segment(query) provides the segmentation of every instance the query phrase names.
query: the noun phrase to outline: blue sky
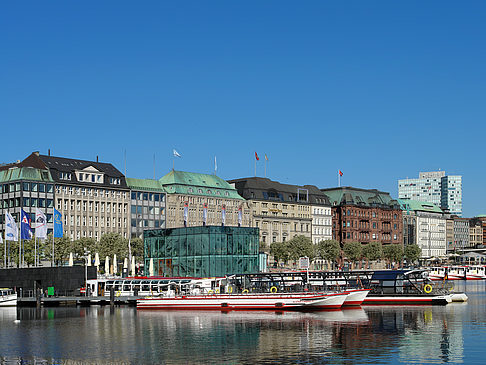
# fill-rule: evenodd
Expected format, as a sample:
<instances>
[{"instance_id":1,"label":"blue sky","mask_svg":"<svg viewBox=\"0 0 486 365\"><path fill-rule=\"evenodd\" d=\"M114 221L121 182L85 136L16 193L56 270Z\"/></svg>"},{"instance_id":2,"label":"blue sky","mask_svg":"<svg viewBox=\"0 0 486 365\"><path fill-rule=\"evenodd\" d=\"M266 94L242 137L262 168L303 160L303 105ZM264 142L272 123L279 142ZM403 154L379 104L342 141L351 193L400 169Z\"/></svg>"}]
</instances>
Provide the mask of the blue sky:
<instances>
[{"instance_id":1,"label":"blue sky","mask_svg":"<svg viewBox=\"0 0 486 365\"><path fill-rule=\"evenodd\" d=\"M440 168L450 174L463 174L463 216L486 214L484 154L486 101L486 3L481 1L400 2L380 1L153 1L13 2L0 4L0 116L1 126L0 163L24 158L33 151L67 157L111 162L123 172L125 150L128 177L153 178L154 153L157 179L171 170L173 147L183 156L175 162L178 170L212 173L217 155L218 175L226 179L254 176L254 152L268 155L267 177L279 182L325 188L337 186L337 170L343 170L342 185L381 189L397 197L397 180ZM257 175L264 176L263 158L257 166Z\"/></svg>"}]
</instances>

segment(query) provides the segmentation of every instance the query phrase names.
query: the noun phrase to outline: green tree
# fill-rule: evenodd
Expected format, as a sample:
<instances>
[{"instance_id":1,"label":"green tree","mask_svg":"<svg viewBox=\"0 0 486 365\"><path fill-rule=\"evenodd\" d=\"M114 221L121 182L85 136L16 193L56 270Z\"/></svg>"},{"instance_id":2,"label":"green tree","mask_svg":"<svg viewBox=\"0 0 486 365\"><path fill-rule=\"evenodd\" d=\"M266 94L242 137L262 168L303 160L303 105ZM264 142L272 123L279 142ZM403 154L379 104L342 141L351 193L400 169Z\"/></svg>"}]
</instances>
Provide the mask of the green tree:
<instances>
[{"instance_id":1,"label":"green tree","mask_svg":"<svg viewBox=\"0 0 486 365\"><path fill-rule=\"evenodd\" d=\"M136 257L138 262L139 261L143 261L142 260L144 256L144 242L142 238L136 237L137 238L132 238L130 242L132 255Z\"/></svg>"},{"instance_id":2,"label":"green tree","mask_svg":"<svg viewBox=\"0 0 486 365\"><path fill-rule=\"evenodd\" d=\"M285 263L289 260L289 251L288 246L286 242L274 242L270 244L270 253L274 258L277 263L277 264L281 261Z\"/></svg>"},{"instance_id":3,"label":"green tree","mask_svg":"<svg viewBox=\"0 0 486 365\"><path fill-rule=\"evenodd\" d=\"M404 256L406 257L408 262L411 263L415 262L421 257L422 251L420 247L416 244L410 244L405 246L404 252Z\"/></svg>"},{"instance_id":4,"label":"green tree","mask_svg":"<svg viewBox=\"0 0 486 365\"><path fill-rule=\"evenodd\" d=\"M114 254L116 254L118 259L125 258L123 257L128 257L128 240L124 239L120 234L116 233L107 233L102 236L99 243L99 251L100 259L107 257L105 256L113 257Z\"/></svg>"},{"instance_id":5,"label":"green tree","mask_svg":"<svg viewBox=\"0 0 486 365\"><path fill-rule=\"evenodd\" d=\"M315 252L315 248L310 238L302 235L299 235L294 237L288 241L289 255L291 260L297 261L301 257L307 256L311 262L312 262L316 255Z\"/></svg>"},{"instance_id":6,"label":"green tree","mask_svg":"<svg viewBox=\"0 0 486 365\"><path fill-rule=\"evenodd\" d=\"M403 258L404 253L402 245L398 244L388 244L390 245L385 245L383 248L383 252L384 256L388 261L390 264L397 263L401 262Z\"/></svg>"},{"instance_id":7,"label":"green tree","mask_svg":"<svg viewBox=\"0 0 486 365\"><path fill-rule=\"evenodd\" d=\"M99 245L95 239L91 238L79 238L81 239L75 241L73 245L74 249L74 255L77 260L82 259L86 256L84 255L91 253L93 259L95 254L99 249Z\"/></svg>"},{"instance_id":8,"label":"green tree","mask_svg":"<svg viewBox=\"0 0 486 365\"><path fill-rule=\"evenodd\" d=\"M75 251L74 244L67 236L64 236L60 238L54 238L54 246L55 261L56 265L64 265L69 259L69 254ZM50 240L52 243L52 236Z\"/></svg>"},{"instance_id":9,"label":"green tree","mask_svg":"<svg viewBox=\"0 0 486 365\"><path fill-rule=\"evenodd\" d=\"M363 246L362 253L362 255L367 261L368 264L370 261L375 261L382 258L383 256L383 251L382 244L379 242L371 242Z\"/></svg>"},{"instance_id":10,"label":"green tree","mask_svg":"<svg viewBox=\"0 0 486 365\"><path fill-rule=\"evenodd\" d=\"M317 256L332 263L334 263L340 257L341 251L340 243L335 240L326 240L318 243L316 248L316 252Z\"/></svg>"},{"instance_id":11,"label":"green tree","mask_svg":"<svg viewBox=\"0 0 486 365\"><path fill-rule=\"evenodd\" d=\"M361 258L362 250L362 244L359 242L348 242L343 245L343 250L344 254L351 263L352 267L350 268L354 269L354 262L360 259Z\"/></svg>"}]
</instances>

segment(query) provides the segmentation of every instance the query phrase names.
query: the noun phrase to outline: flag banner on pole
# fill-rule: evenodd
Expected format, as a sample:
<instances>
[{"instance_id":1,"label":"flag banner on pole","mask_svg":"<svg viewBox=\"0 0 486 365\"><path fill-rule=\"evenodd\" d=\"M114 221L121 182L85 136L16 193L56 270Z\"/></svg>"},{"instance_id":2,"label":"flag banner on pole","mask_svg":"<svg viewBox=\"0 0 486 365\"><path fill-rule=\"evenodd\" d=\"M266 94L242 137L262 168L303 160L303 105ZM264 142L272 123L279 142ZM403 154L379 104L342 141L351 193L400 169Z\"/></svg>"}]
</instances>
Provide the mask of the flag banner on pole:
<instances>
[{"instance_id":1,"label":"flag banner on pole","mask_svg":"<svg viewBox=\"0 0 486 365\"><path fill-rule=\"evenodd\" d=\"M179 154L174 148L173 151L173 155L174 157L178 157L181 158L182 157L181 154Z\"/></svg>"},{"instance_id":2,"label":"flag banner on pole","mask_svg":"<svg viewBox=\"0 0 486 365\"><path fill-rule=\"evenodd\" d=\"M6 211L5 216L6 229L5 232L6 235L5 240L8 241L18 241L19 238L18 233L18 227L14 219L10 213Z\"/></svg>"},{"instance_id":3,"label":"flag banner on pole","mask_svg":"<svg viewBox=\"0 0 486 365\"><path fill-rule=\"evenodd\" d=\"M63 229L62 214L58 211L55 208L54 211L54 237L57 238L62 238L63 236Z\"/></svg>"},{"instance_id":4,"label":"flag banner on pole","mask_svg":"<svg viewBox=\"0 0 486 365\"><path fill-rule=\"evenodd\" d=\"M267 155L266 154L265 152L265 160L268 161L269 160Z\"/></svg>"},{"instance_id":5,"label":"flag banner on pole","mask_svg":"<svg viewBox=\"0 0 486 365\"><path fill-rule=\"evenodd\" d=\"M207 223L207 207L208 207L206 203L204 203L203 208L203 225L206 225Z\"/></svg>"},{"instance_id":6,"label":"flag banner on pole","mask_svg":"<svg viewBox=\"0 0 486 365\"><path fill-rule=\"evenodd\" d=\"M185 227L187 225L188 217L188 203L186 200L184 203L184 223Z\"/></svg>"},{"instance_id":7,"label":"flag banner on pole","mask_svg":"<svg viewBox=\"0 0 486 365\"><path fill-rule=\"evenodd\" d=\"M340 169L339 172L339 176L343 176L343 173Z\"/></svg>"},{"instance_id":8,"label":"flag banner on pole","mask_svg":"<svg viewBox=\"0 0 486 365\"><path fill-rule=\"evenodd\" d=\"M29 240L33 238L33 234L31 226L31 222L30 218L26 212L22 209L21 212L21 239Z\"/></svg>"},{"instance_id":9,"label":"flag banner on pole","mask_svg":"<svg viewBox=\"0 0 486 365\"><path fill-rule=\"evenodd\" d=\"M259 160L259 158L257 152L255 152L255 157L258 162Z\"/></svg>"},{"instance_id":10,"label":"flag banner on pole","mask_svg":"<svg viewBox=\"0 0 486 365\"><path fill-rule=\"evenodd\" d=\"M242 207L240 206L238 210L238 225L241 226L242 222Z\"/></svg>"},{"instance_id":11,"label":"flag banner on pole","mask_svg":"<svg viewBox=\"0 0 486 365\"><path fill-rule=\"evenodd\" d=\"M216 175L217 167L217 160L215 155L214 159L215 173Z\"/></svg>"},{"instance_id":12,"label":"flag banner on pole","mask_svg":"<svg viewBox=\"0 0 486 365\"><path fill-rule=\"evenodd\" d=\"M41 239L46 239L47 237L47 222L45 214L38 208L36 208L36 213L35 224L36 222L35 231L35 237Z\"/></svg>"},{"instance_id":13,"label":"flag banner on pole","mask_svg":"<svg viewBox=\"0 0 486 365\"><path fill-rule=\"evenodd\" d=\"M224 203L222 206L222 223L223 227L225 225L226 215L226 209Z\"/></svg>"}]
</instances>

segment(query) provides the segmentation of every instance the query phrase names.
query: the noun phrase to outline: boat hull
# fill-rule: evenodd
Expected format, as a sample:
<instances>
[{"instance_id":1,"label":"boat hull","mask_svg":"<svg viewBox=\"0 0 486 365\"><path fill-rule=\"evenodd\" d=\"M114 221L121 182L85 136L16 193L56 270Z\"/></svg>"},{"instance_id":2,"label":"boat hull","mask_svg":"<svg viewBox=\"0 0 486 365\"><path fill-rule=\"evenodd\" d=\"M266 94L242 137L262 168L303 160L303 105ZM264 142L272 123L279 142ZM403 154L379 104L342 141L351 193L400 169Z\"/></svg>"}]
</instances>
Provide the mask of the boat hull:
<instances>
[{"instance_id":1,"label":"boat hull","mask_svg":"<svg viewBox=\"0 0 486 365\"><path fill-rule=\"evenodd\" d=\"M348 295L343 304L343 306L347 307L350 306L360 306L364 301L370 291L370 289L356 289L347 291L346 292Z\"/></svg>"},{"instance_id":2,"label":"boat hull","mask_svg":"<svg viewBox=\"0 0 486 365\"><path fill-rule=\"evenodd\" d=\"M452 299L450 295L383 295L369 295L364 299L363 305L445 305L452 302Z\"/></svg>"},{"instance_id":3,"label":"boat hull","mask_svg":"<svg viewBox=\"0 0 486 365\"><path fill-rule=\"evenodd\" d=\"M216 295L188 296L169 298L147 298L137 300L137 309L170 310L249 310L327 310L340 309L348 294L332 294L330 295L304 295L300 296L294 295Z\"/></svg>"}]
</instances>

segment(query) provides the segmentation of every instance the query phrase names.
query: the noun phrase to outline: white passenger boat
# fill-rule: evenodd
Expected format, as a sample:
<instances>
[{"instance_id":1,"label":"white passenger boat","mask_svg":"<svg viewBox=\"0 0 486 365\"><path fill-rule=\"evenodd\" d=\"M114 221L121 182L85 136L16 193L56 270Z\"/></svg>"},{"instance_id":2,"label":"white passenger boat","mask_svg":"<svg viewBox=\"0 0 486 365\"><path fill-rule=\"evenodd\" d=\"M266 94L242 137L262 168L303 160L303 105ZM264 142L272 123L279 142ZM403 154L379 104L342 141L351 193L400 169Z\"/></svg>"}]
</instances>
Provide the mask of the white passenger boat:
<instances>
[{"instance_id":1,"label":"white passenger boat","mask_svg":"<svg viewBox=\"0 0 486 365\"><path fill-rule=\"evenodd\" d=\"M449 268L447 275L447 279L450 280L465 280L466 278L466 268L461 266L453 266Z\"/></svg>"},{"instance_id":2,"label":"white passenger boat","mask_svg":"<svg viewBox=\"0 0 486 365\"><path fill-rule=\"evenodd\" d=\"M433 267L428 270L428 278L431 280L435 281L444 280L446 276L447 272L447 268L445 267Z\"/></svg>"},{"instance_id":3,"label":"white passenger boat","mask_svg":"<svg viewBox=\"0 0 486 365\"><path fill-rule=\"evenodd\" d=\"M167 297L150 297L137 300L137 309L188 310L333 310L340 309L348 295L344 293L323 294L321 293L310 294L302 293L298 294L256 293L246 293L244 294L220 294Z\"/></svg>"},{"instance_id":4,"label":"white passenger boat","mask_svg":"<svg viewBox=\"0 0 486 365\"><path fill-rule=\"evenodd\" d=\"M485 267L481 266L470 266L466 267L466 280L481 280L486 279L486 276Z\"/></svg>"},{"instance_id":5,"label":"white passenger boat","mask_svg":"<svg viewBox=\"0 0 486 365\"><path fill-rule=\"evenodd\" d=\"M17 294L14 290L5 288L1 288L3 289L0 289L0 307L6 307L17 306Z\"/></svg>"},{"instance_id":6,"label":"white passenger boat","mask_svg":"<svg viewBox=\"0 0 486 365\"><path fill-rule=\"evenodd\" d=\"M343 304L344 307L351 306L360 306L364 301L371 289L349 289L344 292L344 293L349 294L348 295Z\"/></svg>"}]
</instances>

